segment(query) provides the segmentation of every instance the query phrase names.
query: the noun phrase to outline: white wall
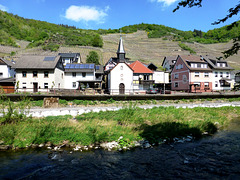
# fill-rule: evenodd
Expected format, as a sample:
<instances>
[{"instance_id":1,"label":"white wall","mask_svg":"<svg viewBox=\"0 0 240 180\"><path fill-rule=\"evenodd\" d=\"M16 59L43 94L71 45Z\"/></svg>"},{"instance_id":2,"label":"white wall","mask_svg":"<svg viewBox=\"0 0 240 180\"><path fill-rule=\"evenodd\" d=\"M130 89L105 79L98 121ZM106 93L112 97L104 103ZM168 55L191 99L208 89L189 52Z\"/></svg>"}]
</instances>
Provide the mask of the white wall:
<instances>
[{"instance_id":1,"label":"white wall","mask_svg":"<svg viewBox=\"0 0 240 180\"><path fill-rule=\"evenodd\" d=\"M59 88L58 86L60 82L60 88L63 88L64 84L64 75L62 70L56 68L55 70L36 70L38 71L38 75L37 77L33 77L33 70L17 70L16 77L16 87L18 83L19 85L19 91L33 92L33 83L38 83L38 91L45 92L49 90L45 89L44 88L44 83L48 83L48 89L53 88ZM22 76L22 72L25 71L27 72L27 76L25 77ZM48 77L44 77L44 72L47 71L49 72ZM25 87L27 88L25 89L21 89Z\"/></svg>"},{"instance_id":2,"label":"white wall","mask_svg":"<svg viewBox=\"0 0 240 180\"><path fill-rule=\"evenodd\" d=\"M124 63L119 63L111 70L108 76L108 83L109 90L111 94L119 94L119 86L122 82L125 86L125 94L128 94L133 92L133 72L130 68L129 66Z\"/></svg>"},{"instance_id":3,"label":"white wall","mask_svg":"<svg viewBox=\"0 0 240 180\"><path fill-rule=\"evenodd\" d=\"M154 82L158 84L161 83L169 83L169 73L161 72L154 71L153 78L153 80L156 81Z\"/></svg>"},{"instance_id":4,"label":"white wall","mask_svg":"<svg viewBox=\"0 0 240 180\"><path fill-rule=\"evenodd\" d=\"M86 75L87 76L83 77L81 72L77 72L76 75L76 77L74 77L72 76L72 72L65 72L65 81L64 88L69 89L77 89L78 87L78 82L76 81L89 80L95 80L95 73L93 72L86 73ZM72 86L73 82L76 82L76 86L75 88Z\"/></svg>"},{"instance_id":5,"label":"white wall","mask_svg":"<svg viewBox=\"0 0 240 180\"><path fill-rule=\"evenodd\" d=\"M1 74L0 78L5 78L14 77L15 76L15 72L14 69L11 69L10 66L4 65L0 65L0 73L2 73L2 76Z\"/></svg>"},{"instance_id":6,"label":"white wall","mask_svg":"<svg viewBox=\"0 0 240 180\"><path fill-rule=\"evenodd\" d=\"M55 78L54 82L55 84L54 88L64 88L64 71L57 68L55 68L54 75L54 80Z\"/></svg>"},{"instance_id":7,"label":"white wall","mask_svg":"<svg viewBox=\"0 0 240 180\"><path fill-rule=\"evenodd\" d=\"M214 70L212 76L212 89L217 91L218 90L230 90L231 88L232 86L233 88L234 81L232 81L232 85L229 87L221 87L219 80L223 78L231 79L231 73L230 71L222 70ZM220 76L220 72L223 72L223 76L221 78ZM216 72L218 73L217 77L215 77L215 72ZM217 81L218 87L215 87L215 84ZM225 77L227 76L227 72L229 73L228 76L230 77Z\"/></svg>"}]
</instances>

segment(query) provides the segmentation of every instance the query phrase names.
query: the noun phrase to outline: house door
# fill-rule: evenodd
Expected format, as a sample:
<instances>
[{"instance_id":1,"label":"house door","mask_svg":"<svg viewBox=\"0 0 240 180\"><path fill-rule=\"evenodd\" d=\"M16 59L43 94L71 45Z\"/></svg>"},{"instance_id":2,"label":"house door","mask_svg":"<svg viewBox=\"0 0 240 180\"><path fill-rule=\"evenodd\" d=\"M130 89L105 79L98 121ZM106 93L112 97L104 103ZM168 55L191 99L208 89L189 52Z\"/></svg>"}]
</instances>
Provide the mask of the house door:
<instances>
[{"instance_id":1,"label":"house door","mask_svg":"<svg viewBox=\"0 0 240 180\"><path fill-rule=\"evenodd\" d=\"M122 82L120 85L119 83L119 94L125 94L125 86Z\"/></svg>"},{"instance_id":2,"label":"house door","mask_svg":"<svg viewBox=\"0 0 240 180\"><path fill-rule=\"evenodd\" d=\"M33 83L33 92L38 92L38 83Z\"/></svg>"}]
</instances>

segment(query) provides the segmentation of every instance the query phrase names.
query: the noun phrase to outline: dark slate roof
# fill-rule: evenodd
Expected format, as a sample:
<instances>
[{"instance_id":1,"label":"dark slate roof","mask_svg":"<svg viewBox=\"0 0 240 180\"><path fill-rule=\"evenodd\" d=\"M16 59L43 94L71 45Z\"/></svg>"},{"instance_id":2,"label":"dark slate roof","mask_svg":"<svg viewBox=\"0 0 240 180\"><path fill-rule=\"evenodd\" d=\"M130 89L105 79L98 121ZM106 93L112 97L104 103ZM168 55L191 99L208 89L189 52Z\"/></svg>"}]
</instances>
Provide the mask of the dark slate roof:
<instances>
[{"instance_id":1,"label":"dark slate roof","mask_svg":"<svg viewBox=\"0 0 240 180\"><path fill-rule=\"evenodd\" d=\"M60 53L57 55L59 55L64 58L75 58L76 56L80 56L80 53Z\"/></svg>"},{"instance_id":2,"label":"dark slate roof","mask_svg":"<svg viewBox=\"0 0 240 180\"><path fill-rule=\"evenodd\" d=\"M232 70L235 68L232 68L232 67L228 65L227 61L222 60L218 60L217 58L206 55L207 56L202 56L205 61L209 64L212 69L225 70ZM217 63L226 63L226 67L219 67L218 68Z\"/></svg>"},{"instance_id":3,"label":"dark slate roof","mask_svg":"<svg viewBox=\"0 0 240 180\"><path fill-rule=\"evenodd\" d=\"M6 60L2 58L0 58L0 65L7 65L11 67L14 65L11 61Z\"/></svg>"},{"instance_id":4,"label":"dark slate roof","mask_svg":"<svg viewBox=\"0 0 240 180\"><path fill-rule=\"evenodd\" d=\"M176 61L176 60L178 56L168 56L164 57L164 59L162 63L162 67L165 61L168 61L169 63L169 65L173 65L176 64L172 61Z\"/></svg>"},{"instance_id":5,"label":"dark slate roof","mask_svg":"<svg viewBox=\"0 0 240 180\"><path fill-rule=\"evenodd\" d=\"M199 63L206 64L208 63L204 61L200 56L188 55L182 55L180 56L181 55L177 56L180 57L183 61L185 65L186 65L189 70L194 71L212 71L211 68L207 67L208 68L195 68L191 67L190 63Z\"/></svg>"},{"instance_id":6,"label":"dark slate roof","mask_svg":"<svg viewBox=\"0 0 240 180\"><path fill-rule=\"evenodd\" d=\"M27 56L23 56L21 57L17 60L16 64L13 65L13 68L18 69L55 69L60 58L60 56L38 56L31 55Z\"/></svg>"},{"instance_id":7,"label":"dark slate roof","mask_svg":"<svg viewBox=\"0 0 240 180\"><path fill-rule=\"evenodd\" d=\"M0 78L0 83L4 83L7 82L10 83L8 82L12 83L16 82L16 79L14 78Z\"/></svg>"}]
</instances>

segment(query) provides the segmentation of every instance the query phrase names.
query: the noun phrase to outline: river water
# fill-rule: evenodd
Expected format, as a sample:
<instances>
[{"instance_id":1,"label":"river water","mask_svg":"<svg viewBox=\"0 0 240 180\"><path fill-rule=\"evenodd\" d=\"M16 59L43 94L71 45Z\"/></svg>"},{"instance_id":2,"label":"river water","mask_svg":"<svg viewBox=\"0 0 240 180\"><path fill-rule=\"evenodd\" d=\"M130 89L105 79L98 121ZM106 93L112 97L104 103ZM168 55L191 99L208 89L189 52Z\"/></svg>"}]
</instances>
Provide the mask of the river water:
<instances>
[{"instance_id":1,"label":"river water","mask_svg":"<svg viewBox=\"0 0 240 180\"><path fill-rule=\"evenodd\" d=\"M73 152L65 150L61 152L54 152L50 150L35 149L13 152L9 151L5 151L0 152L0 179L89 179L176 179L230 179L235 180L240 179L240 118L234 120L226 130L219 132L212 137L208 137L198 141L181 143L163 144L152 148L146 149L138 148L134 150L123 152L110 152L102 150L96 150L88 152Z\"/></svg>"}]
</instances>

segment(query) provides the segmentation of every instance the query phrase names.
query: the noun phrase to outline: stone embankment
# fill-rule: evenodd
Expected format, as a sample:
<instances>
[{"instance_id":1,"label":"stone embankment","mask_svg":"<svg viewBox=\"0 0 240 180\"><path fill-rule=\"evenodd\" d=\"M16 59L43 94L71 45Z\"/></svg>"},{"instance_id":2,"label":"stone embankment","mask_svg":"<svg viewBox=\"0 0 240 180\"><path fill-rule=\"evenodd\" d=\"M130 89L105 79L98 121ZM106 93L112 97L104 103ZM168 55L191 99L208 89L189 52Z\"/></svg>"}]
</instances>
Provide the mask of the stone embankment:
<instances>
[{"instance_id":1,"label":"stone embankment","mask_svg":"<svg viewBox=\"0 0 240 180\"><path fill-rule=\"evenodd\" d=\"M75 116L80 115L84 113L94 112L107 111L116 111L122 108L123 107L118 107L114 106L110 107L99 107L95 106L97 107L73 107L53 108L34 108L30 109L29 114L30 115L33 117L40 117L53 116L66 115L70 115ZM220 103L214 102L206 102L202 103L196 103L176 104L166 104L146 105L141 105L137 107L145 109L150 109L154 107L158 107L162 106L164 107L168 107L172 106L178 108L187 108L204 107L215 108L213 107L233 106L240 106L240 102L223 102L225 103L219 102Z\"/></svg>"}]
</instances>

